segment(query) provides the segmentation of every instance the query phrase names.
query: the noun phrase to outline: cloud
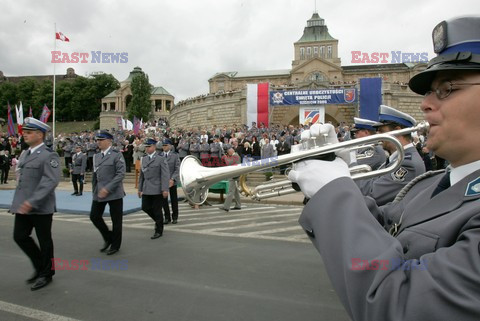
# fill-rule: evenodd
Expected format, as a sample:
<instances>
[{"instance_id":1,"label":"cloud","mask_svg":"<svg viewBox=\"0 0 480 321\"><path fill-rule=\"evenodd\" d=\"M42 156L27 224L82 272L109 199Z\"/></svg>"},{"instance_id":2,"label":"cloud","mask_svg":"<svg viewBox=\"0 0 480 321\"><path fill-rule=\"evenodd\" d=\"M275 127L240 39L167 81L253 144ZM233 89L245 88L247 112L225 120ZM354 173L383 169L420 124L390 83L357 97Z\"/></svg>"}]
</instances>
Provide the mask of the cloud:
<instances>
[{"instance_id":1,"label":"cloud","mask_svg":"<svg viewBox=\"0 0 480 321\"><path fill-rule=\"evenodd\" d=\"M57 50L70 53L97 50L105 52L128 52L128 64L60 64L56 66L57 73L64 73L68 67L73 67L80 76L97 71L111 73L120 81L126 79L133 68L139 65L149 76L152 84L162 86L175 96L176 101L208 92L208 79L217 72L286 69L290 68L293 57L293 44L302 37L304 27L314 11L314 2L310 0L196 0L92 1L56 1L3 0L0 5L0 69L7 75L52 74L51 53L54 45L53 36L54 25L71 39L70 43L56 42ZM433 57L430 33L433 27L442 20L454 16L478 11L480 6L476 0L456 0L456 6L443 6L438 1L428 0L422 2L407 0L397 4L370 0L362 1L341 1L326 0L317 2L317 11L325 21L332 36L339 40L339 53L343 65L351 65L351 50L371 52L398 50L409 52L429 52L429 58Z\"/></svg>"}]
</instances>

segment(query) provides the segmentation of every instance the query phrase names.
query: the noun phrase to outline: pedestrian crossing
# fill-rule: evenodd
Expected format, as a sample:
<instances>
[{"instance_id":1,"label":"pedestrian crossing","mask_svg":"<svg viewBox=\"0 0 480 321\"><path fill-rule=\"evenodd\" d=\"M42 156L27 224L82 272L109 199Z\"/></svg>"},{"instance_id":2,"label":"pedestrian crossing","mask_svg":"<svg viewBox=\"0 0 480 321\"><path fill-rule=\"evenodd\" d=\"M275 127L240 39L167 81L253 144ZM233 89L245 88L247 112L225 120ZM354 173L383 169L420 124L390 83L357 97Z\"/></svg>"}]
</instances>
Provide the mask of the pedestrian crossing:
<instances>
[{"instance_id":1,"label":"pedestrian crossing","mask_svg":"<svg viewBox=\"0 0 480 321\"><path fill-rule=\"evenodd\" d=\"M243 204L242 209L226 212L220 209L220 205L208 206L203 206L199 209L193 209L186 203L180 203L178 224L171 224L165 225L165 233L172 231L197 234L230 237L250 238L270 240L278 240L309 243L308 238L297 222L303 208L299 206L269 205L254 203ZM142 211L124 216L123 223L124 228L144 229L153 231L154 225L150 217ZM78 223L92 224L88 215L80 215L56 213L53 220ZM106 222L110 225L110 219L106 218Z\"/></svg>"}]
</instances>

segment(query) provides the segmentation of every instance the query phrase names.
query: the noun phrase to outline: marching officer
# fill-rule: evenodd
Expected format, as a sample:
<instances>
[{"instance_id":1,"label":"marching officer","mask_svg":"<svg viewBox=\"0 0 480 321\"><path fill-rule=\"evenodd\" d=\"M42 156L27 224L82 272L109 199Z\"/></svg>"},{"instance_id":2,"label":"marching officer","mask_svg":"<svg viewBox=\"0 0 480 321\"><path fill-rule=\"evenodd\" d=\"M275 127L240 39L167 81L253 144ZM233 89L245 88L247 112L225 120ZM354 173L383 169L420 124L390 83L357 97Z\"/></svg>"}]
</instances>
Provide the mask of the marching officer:
<instances>
[{"instance_id":1,"label":"marching officer","mask_svg":"<svg viewBox=\"0 0 480 321\"><path fill-rule=\"evenodd\" d=\"M74 191L71 195L77 196L81 196L83 193L83 186L85 174L87 163L87 159L86 155L82 153L82 146L77 144L75 148L75 153L72 157L72 162L70 172L72 176L72 180ZM77 182L80 184L80 190L77 183Z\"/></svg>"},{"instance_id":2,"label":"marching officer","mask_svg":"<svg viewBox=\"0 0 480 321\"><path fill-rule=\"evenodd\" d=\"M356 156L357 160L356 165L361 165L365 164L370 166L372 170L375 170L386 163L386 155L384 149L379 145L375 145L373 149L368 148L357 150ZM354 126L351 130L354 134L356 138L360 138L370 136L376 134L376 130L375 126L381 125L379 123L371 120L354 117Z\"/></svg>"},{"instance_id":3,"label":"marching officer","mask_svg":"<svg viewBox=\"0 0 480 321\"><path fill-rule=\"evenodd\" d=\"M425 172L425 166L423 160L412 142L411 134L396 137L403 146L405 154L404 158L401 163L401 167L393 173L380 176L369 179L355 181L364 195L372 197L379 206L393 201L400 190L412 180ZM379 124L377 128L377 132L382 133L387 133L391 131L414 126L416 122L412 116L381 104L379 112ZM382 147L390 153L388 163L395 161L398 154L392 144L388 142L384 142Z\"/></svg>"},{"instance_id":4,"label":"marching officer","mask_svg":"<svg viewBox=\"0 0 480 321\"><path fill-rule=\"evenodd\" d=\"M146 212L155 222L155 231L151 239L156 239L162 236L164 227L162 212L163 204L168 202L170 172L165 157L160 156L156 151L156 147L157 141L151 138L148 138L145 144L147 155L141 159L141 168L138 187L138 195L142 200L142 210Z\"/></svg>"},{"instance_id":5,"label":"marching officer","mask_svg":"<svg viewBox=\"0 0 480 321\"><path fill-rule=\"evenodd\" d=\"M26 282L32 284L31 291L37 290L49 284L55 272L52 268L52 260L54 256L54 248L51 233L53 215L56 206L55 189L60 180L59 156L44 144L46 133L50 128L47 124L28 116L24 121L23 136L30 149L22 152L18 163L19 179L10 210L15 215L14 232L14 240L30 259L35 269L35 274ZM34 228L38 239L39 247L34 241L30 235Z\"/></svg>"},{"instance_id":6,"label":"marching officer","mask_svg":"<svg viewBox=\"0 0 480 321\"><path fill-rule=\"evenodd\" d=\"M93 161L94 171L92 181L92 196L93 198L90 215L90 219L94 225L100 232L104 240L104 245L100 251L110 255L117 253L120 249L122 238L123 206L123 198L125 194L123 186L123 181L125 174L125 161L121 153L112 148L113 135L106 131L101 131L96 137L97 142L100 152L95 155ZM112 224L112 231L110 231L102 217L107 204L109 205Z\"/></svg>"},{"instance_id":7,"label":"marching officer","mask_svg":"<svg viewBox=\"0 0 480 321\"><path fill-rule=\"evenodd\" d=\"M168 205L168 201L163 202L163 208L165 213L165 217L164 224L168 224L172 221L172 224L176 224L178 219L178 208L177 187L177 183L179 179L179 174L180 162L178 154L173 151L172 141L168 139L163 140L163 151L161 155L165 158L169 168L169 191L172 210L172 217L170 214L170 210Z\"/></svg>"}]
</instances>

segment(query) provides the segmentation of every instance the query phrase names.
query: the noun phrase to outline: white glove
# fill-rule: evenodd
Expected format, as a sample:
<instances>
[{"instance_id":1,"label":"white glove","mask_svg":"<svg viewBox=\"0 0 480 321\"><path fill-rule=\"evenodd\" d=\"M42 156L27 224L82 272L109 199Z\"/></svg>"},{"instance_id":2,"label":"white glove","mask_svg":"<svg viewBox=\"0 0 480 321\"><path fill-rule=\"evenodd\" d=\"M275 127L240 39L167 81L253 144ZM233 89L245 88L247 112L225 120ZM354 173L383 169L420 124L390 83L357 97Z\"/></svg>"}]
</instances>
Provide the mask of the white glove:
<instances>
[{"instance_id":1,"label":"white glove","mask_svg":"<svg viewBox=\"0 0 480 321\"><path fill-rule=\"evenodd\" d=\"M310 130L310 134L312 137L323 138L325 139L326 143L330 144L334 144L338 143L338 139L335 130L334 126L332 124L326 123L328 124L315 124L311 125Z\"/></svg>"},{"instance_id":2,"label":"white glove","mask_svg":"<svg viewBox=\"0 0 480 321\"><path fill-rule=\"evenodd\" d=\"M307 160L294 164L294 168L288 173L288 179L293 182L298 184L304 195L308 198L312 197L324 186L335 179L342 177L351 177L347 164L341 158L337 158L333 161L311 160Z\"/></svg>"},{"instance_id":3,"label":"white glove","mask_svg":"<svg viewBox=\"0 0 480 321\"><path fill-rule=\"evenodd\" d=\"M326 123L328 124L313 124L310 128L309 134L313 137L323 137L327 144L335 144L339 143L335 129L332 124ZM351 151L350 149L343 149L335 152L336 156L341 158L349 165L356 162L356 155L355 151Z\"/></svg>"}]
</instances>

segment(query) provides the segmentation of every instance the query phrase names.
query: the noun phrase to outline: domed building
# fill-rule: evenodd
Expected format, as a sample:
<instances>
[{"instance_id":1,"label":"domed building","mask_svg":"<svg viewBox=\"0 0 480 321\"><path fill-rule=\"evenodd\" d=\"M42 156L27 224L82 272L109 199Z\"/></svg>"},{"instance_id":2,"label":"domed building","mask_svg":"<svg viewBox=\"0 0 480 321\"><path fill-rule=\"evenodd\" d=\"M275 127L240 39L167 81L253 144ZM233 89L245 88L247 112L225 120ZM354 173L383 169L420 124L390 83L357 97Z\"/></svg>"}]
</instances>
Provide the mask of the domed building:
<instances>
[{"instance_id":1,"label":"domed building","mask_svg":"<svg viewBox=\"0 0 480 321\"><path fill-rule=\"evenodd\" d=\"M362 65L342 66L341 60L338 56L338 40L332 37L324 20L315 12L312 17L308 20L302 36L294 45L294 57L291 70L238 71L218 72L209 79L209 93L178 102L171 112L169 120L171 125L177 127L189 128L195 126L246 124L247 114L247 84L268 83L270 91L277 90L337 89L354 89L360 92L359 79L378 77L382 78L382 102L412 115L420 120L423 116L419 108L422 97L410 91L407 84L412 76L426 68L426 63L389 63ZM353 117L359 115L359 102L352 104L326 104L322 106L324 111L325 121L330 121L335 124L342 122L353 123ZM306 105L270 107L270 124L289 124L298 125L300 108Z\"/></svg>"},{"instance_id":2,"label":"domed building","mask_svg":"<svg viewBox=\"0 0 480 321\"><path fill-rule=\"evenodd\" d=\"M102 99L102 109L100 115L100 128L103 129L117 128L117 118L126 115L126 109L132 98L131 85L132 80L137 74L145 74L140 67L135 67L124 81L120 82L120 88L113 91ZM162 87L153 87L151 93L150 101L151 101L154 119L165 118L167 119L174 104L174 96Z\"/></svg>"}]
</instances>

